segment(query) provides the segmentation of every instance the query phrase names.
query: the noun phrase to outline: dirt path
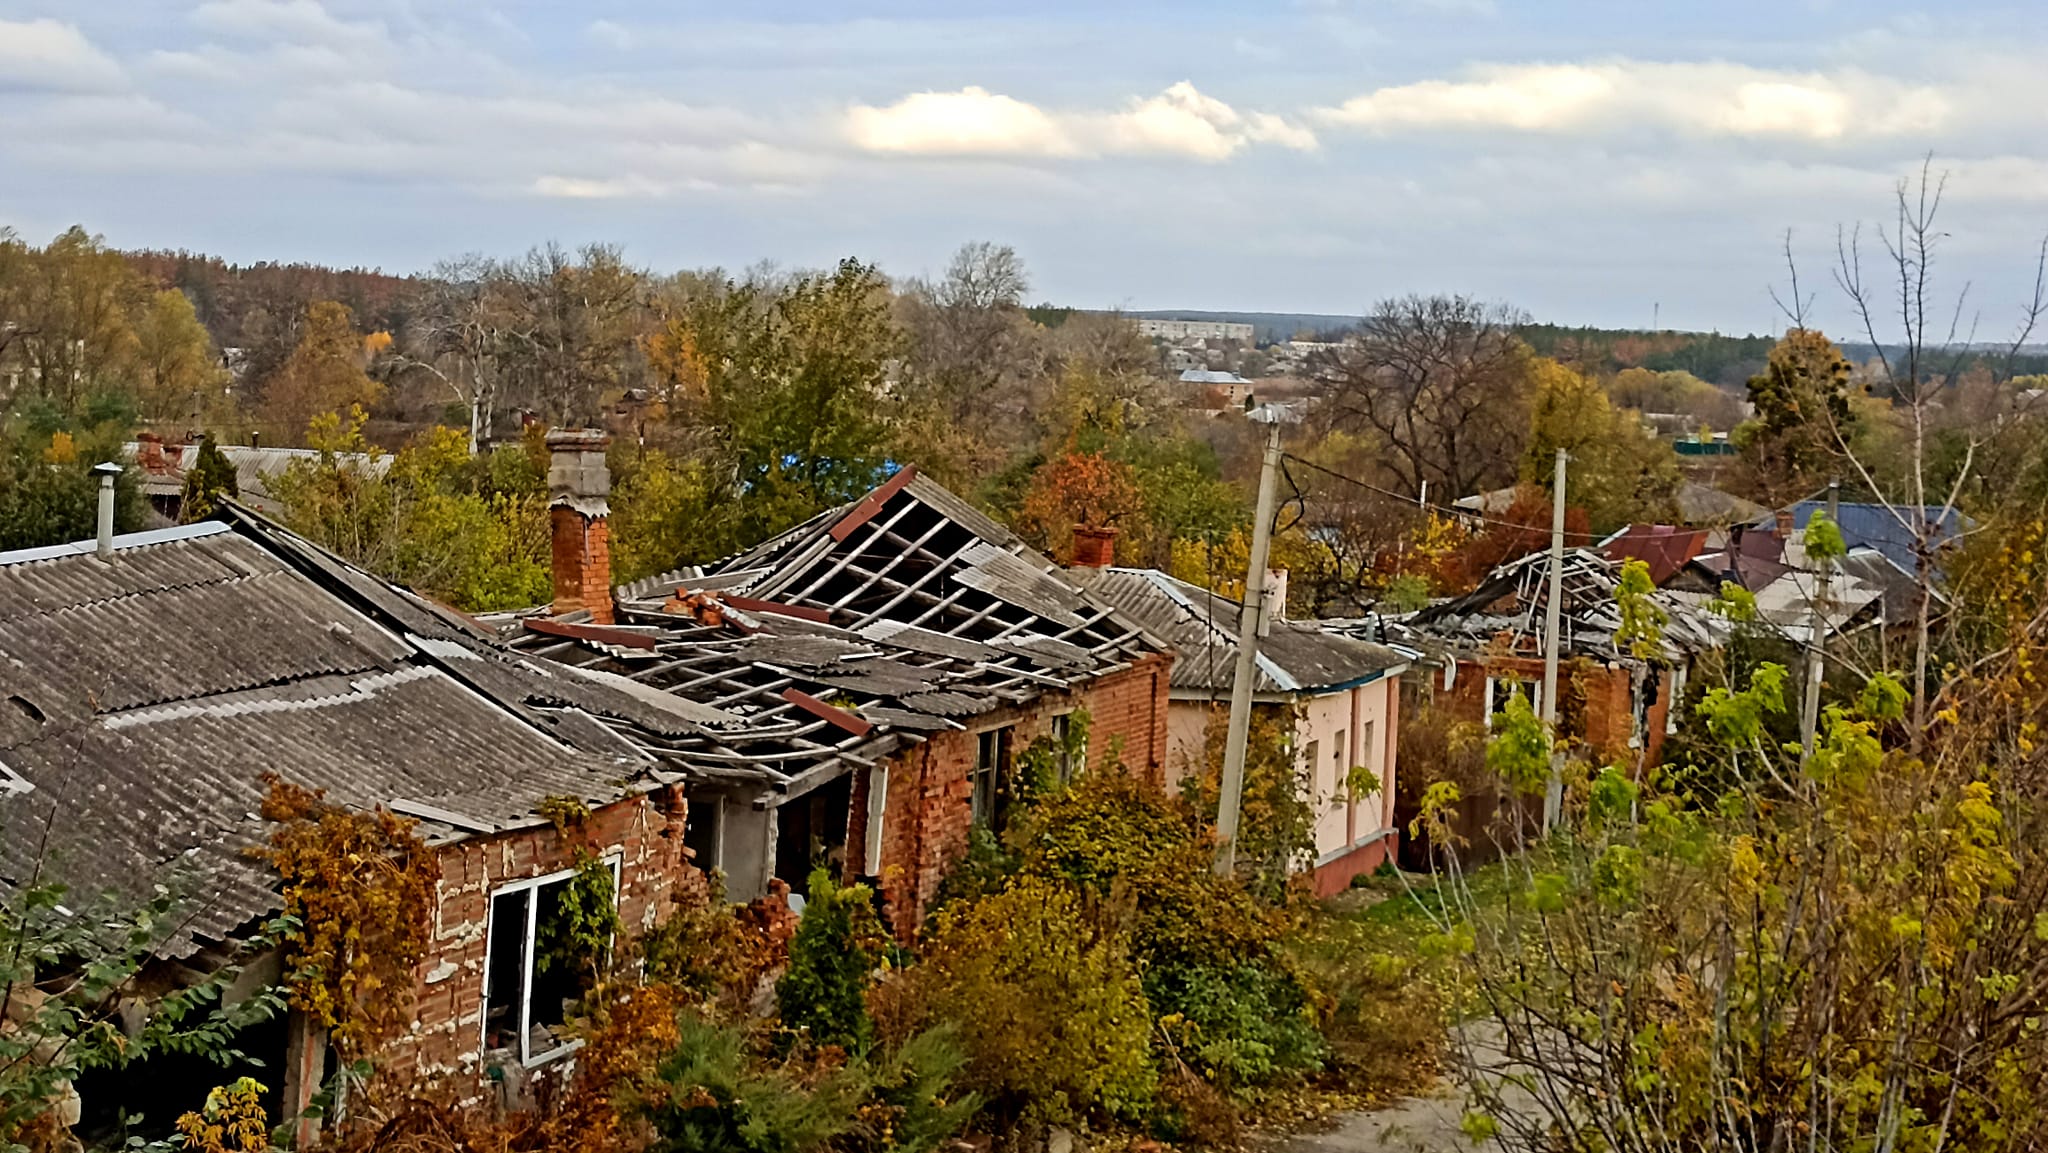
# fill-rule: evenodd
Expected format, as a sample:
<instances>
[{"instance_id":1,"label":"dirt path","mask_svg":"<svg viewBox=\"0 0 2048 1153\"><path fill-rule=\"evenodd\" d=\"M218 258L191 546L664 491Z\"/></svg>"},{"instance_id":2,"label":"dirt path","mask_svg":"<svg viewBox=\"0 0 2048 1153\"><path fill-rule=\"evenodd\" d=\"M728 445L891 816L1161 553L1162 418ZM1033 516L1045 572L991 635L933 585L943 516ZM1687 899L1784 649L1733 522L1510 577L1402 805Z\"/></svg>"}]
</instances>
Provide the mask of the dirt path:
<instances>
[{"instance_id":1,"label":"dirt path","mask_svg":"<svg viewBox=\"0 0 2048 1153\"><path fill-rule=\"evenodd\" d=\"M1323 1132L1294 1134L1280 1146L1285 1153L1481 1153L1501 1148L1493 1141L1475 1147L1459 1129L1465 1109L1463 1097L1453 1090L1428 1097L1405 1100L1384 1110L1343 1115L1335 1127Z\"/></svg>"}]
</instances>

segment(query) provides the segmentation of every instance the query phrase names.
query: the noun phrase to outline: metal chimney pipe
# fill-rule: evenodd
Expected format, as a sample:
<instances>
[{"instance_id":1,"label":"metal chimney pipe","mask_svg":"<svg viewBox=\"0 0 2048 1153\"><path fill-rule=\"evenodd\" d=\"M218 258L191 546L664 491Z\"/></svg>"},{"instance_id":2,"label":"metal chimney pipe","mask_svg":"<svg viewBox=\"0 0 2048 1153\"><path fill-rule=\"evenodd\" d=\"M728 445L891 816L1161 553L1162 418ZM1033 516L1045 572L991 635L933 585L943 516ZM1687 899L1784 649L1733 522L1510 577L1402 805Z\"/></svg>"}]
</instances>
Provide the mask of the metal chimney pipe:
<instances>
[{"instance_id":1,"label":"metal chimney pipe","mask_svg":"<svg viewBox=\"0 0 2048 1153\"><path fill-rule=\"evenodd\" d=\"M99 485L97 515L97 554L102 561L111 561L113 554L113 545L115 510L115 479L122 470L118 463L104 462L91 469L99 478Z\"/></svg>"}]
</instances>

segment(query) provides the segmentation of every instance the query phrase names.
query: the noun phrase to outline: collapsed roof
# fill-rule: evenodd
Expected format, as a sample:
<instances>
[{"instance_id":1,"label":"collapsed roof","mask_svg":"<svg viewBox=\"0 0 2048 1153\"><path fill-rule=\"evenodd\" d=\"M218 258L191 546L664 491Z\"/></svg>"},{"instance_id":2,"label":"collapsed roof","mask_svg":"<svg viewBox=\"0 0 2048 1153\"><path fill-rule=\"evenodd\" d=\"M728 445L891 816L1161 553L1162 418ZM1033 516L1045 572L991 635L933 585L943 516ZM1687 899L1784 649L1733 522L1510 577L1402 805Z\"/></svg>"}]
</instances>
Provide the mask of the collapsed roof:
<instances>
[{"instance_id":1,"label":"collapsed roof","mask_svg":"<svg viewBox=\"0 0 2048 1153\"><path fill-rule=\"evenodd\" d=\"M0 884L21 886L36 876L66 884L78 902L105 893L133 902L161 882L190 893L191 905L169 952L183 957L226 941L277 907L274 874L245 855L271 831L258 816L269 770L355 809L384 808L423 819L421 833L436 844L543 822L533 810L545 797L567 795L597 806L657 786L659 767L591 718L603 713L682 728L690 722L616 689L507 651L467 621L355 568L255 515L232 507L223 521L116 537L113 560L100 561L89 544L0 554L0 866Z\"/></svg>"},{"instance_id":2,"label":"collapsed roof","mask_svg":"<svg viewBox=\"0 0 2048 1153\"><path fill-rule=\"evenodd\" d=\"M1176 647L1177 653L1169 687L1180 696L1211 697L1230 692L1234 681L1242 603L1152 569L1078 567L1069 571L1072 579ZM1255 693L1260 696L1336 691L1400 672L1409 659L1405 654L1381 644L1325 631L1319 623L1275 619L1257 645Z\"/></svg>"},{"instance_id":3,"label":"collapsed roof","mask_svg":"<svg viewBox=\"0 0 2048 1153\"><path fill-rule=\"evenodd\" d=\"M1384 624L1385 636L1400 643L1457 654L1507 650L1522 655L1541 654L1549 589L1549 555L1541 551L1495 568L1474 591L1430 606ZM1570 549L1563 556L1561 617L1561 651L1612 662L1637 659L1614 642L1622 623L1617 600L1622 565L1587 549ZM1682 663L1689 653L1718 646L1723 628L1715 619L1661 590L1649 594L1666 616L1656 658L1666 664Z\"/></svg>"},{"instance_id":4,"label":"collapsed roof","mask_svg":"<svg viewBox=\"0 0 2048 1153\"><path fill-rule=\"evenodd\" d=\"M1071 583L1053 563L938 483L905 468L873 492L718 564L677 570L616 589L618 623L607 627L539 613L508 618L507 629L519 650L596 672L698 711L704 723L684 734L658 733L626 717L610 720L635 745L691 771L752 779L789 798L988 711L1027 704L1046 692L1074 688L1170 649L1110 605Z\"/></svg>"}]
</instances>

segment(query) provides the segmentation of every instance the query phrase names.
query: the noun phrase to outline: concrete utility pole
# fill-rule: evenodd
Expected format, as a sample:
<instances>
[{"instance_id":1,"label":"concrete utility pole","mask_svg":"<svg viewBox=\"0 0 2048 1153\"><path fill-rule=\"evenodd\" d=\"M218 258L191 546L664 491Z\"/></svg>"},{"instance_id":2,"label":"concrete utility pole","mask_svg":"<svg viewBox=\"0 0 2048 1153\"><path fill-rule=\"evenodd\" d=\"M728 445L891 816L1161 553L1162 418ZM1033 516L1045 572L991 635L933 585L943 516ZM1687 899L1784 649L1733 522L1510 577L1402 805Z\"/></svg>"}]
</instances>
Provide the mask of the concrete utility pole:
<instances>
[{"instance_id":1,"label":"concrete utility pole","mask_svg":"<svg viewBox=\"0 0 2048 1153\"><path fill-rule=\"evenodd\" d=\"M1815 566L1815 594L1810 604L1808 658L1801 719L1802 747L1802 767L1812 755L1816 738L1821 687L1824 675L1824 651L1826 628L1825 607L1830 599L1833 558L1821 558ZM1831 480L1828 489L1828 519L1838 530L1839 480ZM1807 538L1810 544L1811 517L1809 518Z\"/></svg>"},{"instance_id":2,"label":"concrete utility pole","mask_svg":"<svg viewBox=\"0 0 2048 1153\"><path fill-rule=\"evenodd\" d=\"M1217 818L1218 844L1215 871L1227 877L1234 867L1256 666L1257 649L1264 609L1266 579L1281 452L1281 410L1269 405L1253 412L1252 419L1270 424L1263 458L1242 611Z\"/></svg>"},{"instance_id":3,"label":"concrete utility pole","mask_svg":"<svg viewBox=\"0 0 2048 1153\"><path fill-rule=\"evenodd\" d=\"M1561 642L1561 612L1567 472L1567 451L1561 447L1556 451L1553 493L1553 509L1548 592L1545 613L1545 656L1541 714L1546 733L1554 742L1556 729L1559 661ZM1544 829L1547 834L1561 819L1562 799L1561 758L1553 752L1551 775L1546 787L1544 810Z\"/></svg>"}]
</instances>

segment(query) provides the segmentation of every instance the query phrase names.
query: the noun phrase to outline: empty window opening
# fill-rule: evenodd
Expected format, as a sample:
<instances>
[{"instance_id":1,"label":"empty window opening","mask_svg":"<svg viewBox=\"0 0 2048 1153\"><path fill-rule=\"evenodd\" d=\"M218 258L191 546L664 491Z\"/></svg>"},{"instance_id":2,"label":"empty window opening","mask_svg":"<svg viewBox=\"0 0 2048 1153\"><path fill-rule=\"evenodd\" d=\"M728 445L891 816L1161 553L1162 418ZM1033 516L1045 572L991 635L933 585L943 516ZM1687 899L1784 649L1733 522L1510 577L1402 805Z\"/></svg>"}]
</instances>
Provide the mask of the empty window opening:
<instances>
[{"instance_id":1,"label":"empty window opening","mask_svg":"<svg viewBox=\"0 0 2048 1153\"><path fill-rule=\"evenodd\" d=\"M503 887L494 895L491 905L484 1033L484 1049L514 1053L522 1064L531 1064L567 1051L571 1046L566 1023L573 1018L583 990L577 966L539 955L535 942L560 936L555 927L563 916L563 898L575 874L569 871ZM611 860L614 901L619 887L619 860Z\"/></svg>"},{"instance_id":2,"label":"empty window opening","mask_svg":"<svg viewBox=\"0 0 2048 1153\"><path fill-rule=\"evenodd\" d=\"M1486 725L1490 729L1494 717L1505 712L1517 691L1529 702L1532 712L1540 718L1542 714L1542 687L1540 683L1524 682L1512 675L1498 679L1488 676L1485 687L1487 708Z\"/></svg>"},{"instance_id":3,"label":"empty window opening","mask_svg":"<svg viewBox=\"0 0 2048 1153\"><path fill-rule=\"evenodd\" d=\"M684 838L686 847L692 850L692 863L698 868L707 872L722 868L722 858L724 817L723 810L724 798L716 793L692 798L688 802Z\"/></svg>"},{"instance_id":4,"label":"empty window opening","mask_svg":"<svg viewBox=\"0 0 2048 1153\"><path fill-rule=\"evenodd\" d=\"M835 879L844 875L847 858L847 842L852 794L852 774L845 773L808 793L776 808L775 876L789 885L792 893L807 898L811 872L822 867Z\"/></svg>"}]
</instances>

